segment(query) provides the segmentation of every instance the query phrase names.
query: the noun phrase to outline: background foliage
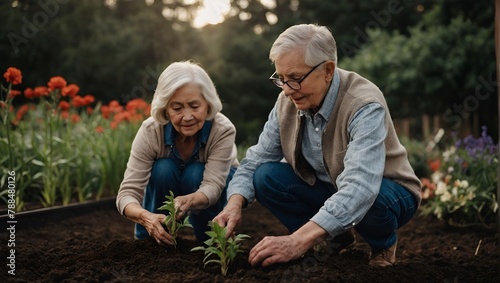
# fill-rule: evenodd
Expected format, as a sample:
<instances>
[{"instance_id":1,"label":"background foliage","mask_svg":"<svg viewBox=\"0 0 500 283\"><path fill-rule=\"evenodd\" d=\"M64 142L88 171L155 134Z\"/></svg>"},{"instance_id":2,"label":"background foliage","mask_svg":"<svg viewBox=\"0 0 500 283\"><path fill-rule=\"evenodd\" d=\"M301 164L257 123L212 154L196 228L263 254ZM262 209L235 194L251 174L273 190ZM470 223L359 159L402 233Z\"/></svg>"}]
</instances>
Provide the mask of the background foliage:
<instances>
[{"instance_id":1,"label":"background foliage","mask_svg":"<svg viewBox=\"0 0 500 283\"><path fill-rule=\"evenodd\" d=\"M493 20L494 0L484 0L350 1L279 0L275 1L231 0L232 9L222 24L195 29L189 24L200 1L170 0L166 1L90 0L83 1L67 0L17 0L1 2L0 7L0 37L1 71L12 65L31 74L24 78L23 85L43 85L47 77L60 75L79 84L83 93L89 93L105 103L114 100L124 103L133 98L151 99L159 73L173 61L193 59L201 63L208 71L215 82L225 106L223 112L233 120L238 129L238 144L247 144L255 142L279 91L266 79L274 70L268 59L269 48L278 34L291 25L299 23L318 23L330 27L337 41L340 67L356 71L373 80L384 92L395 117L418 117L424 113L441 115L448 127L460 127L471 112L479 113L479 124L490 126L492 136L496 137L496 101L494 77ZM482 99L473 100L482 85Z\"/></svg>"}]
</instances>

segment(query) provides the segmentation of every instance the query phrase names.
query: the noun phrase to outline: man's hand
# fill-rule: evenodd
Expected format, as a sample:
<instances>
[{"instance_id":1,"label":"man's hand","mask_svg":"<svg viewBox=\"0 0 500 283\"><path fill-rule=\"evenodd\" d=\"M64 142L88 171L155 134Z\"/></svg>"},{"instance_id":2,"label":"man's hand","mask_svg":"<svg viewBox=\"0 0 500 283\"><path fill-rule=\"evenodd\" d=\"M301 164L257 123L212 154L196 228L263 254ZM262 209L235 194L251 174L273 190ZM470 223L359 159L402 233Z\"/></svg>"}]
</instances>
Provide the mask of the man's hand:
<instances>
[{"instance_id":1,"label":"man's hand","mask_svg":"<svg viewBox=\"0 0 500 283\"><path fill-rule=\"evenodd\" d=\"M249 262L252 266L256 266L260 263L265 267L273 264L283 262L287 262L299 258L308 250L298 244L291 235L288 236L277 236L279 237L268 236L264 237L259 243L254 246L250 252L249 257Z\"/></svg>"},{"instance_id":2,"label":"man's hand","mask_svg":"<svg viewBox=\"0 0 500 283\"><path fill-rule=\"evenodd\" d=\"M260 263L265 267L273 264L287 262L296 259L300 257L316 244L322 241L327 236L327 232L317 224L311 221L309 221L291 235L287 236L280 236L276 237L268 236L264 237L261 241L252 248L249 255L249 263L253 266L257 265Z\"/></svg>"},{"instance_id":3,"label":"man's hand","mask_svg":"<svg viewBox=\"0 0 500 283\"><path fill-rule=\"evenodd\" d=\"M226 239L233 233L235 229L240 223L242 219L242 212L241 214L242 207L245 201L244 197L240 195L233 195L228 201L227 206L226 204L225 208L212 220L222 227L226 227Z\"/></svg>"}]
</instances>

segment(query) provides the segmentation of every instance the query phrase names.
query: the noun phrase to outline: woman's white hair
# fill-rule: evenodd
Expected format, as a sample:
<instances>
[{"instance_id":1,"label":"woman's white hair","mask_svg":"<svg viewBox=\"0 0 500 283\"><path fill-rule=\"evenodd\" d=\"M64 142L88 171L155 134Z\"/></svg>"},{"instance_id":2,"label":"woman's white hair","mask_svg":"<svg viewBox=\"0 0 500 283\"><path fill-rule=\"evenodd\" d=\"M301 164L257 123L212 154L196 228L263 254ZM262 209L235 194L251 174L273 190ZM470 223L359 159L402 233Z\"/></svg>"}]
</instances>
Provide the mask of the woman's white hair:
<instances>
[{"instance_id":1,"label":"woman's white hair","mask_svg":"<svg viewBox=\"0 0 500 283\"><path fill-rule=\"evenodd\" d=\"M213 82L205 70L198 64L192 61L183 61L181 62L175 62L171 64L163 71L158 80L157 87L155 91L151 106L151 115L154 119L154 120L163 125L168 123L169 119L166 113L166 108L169 101L173 94L181 87L187 84L195 84L200 86L202 94L209 106L207 120L210 120L214 118L216 114L222 110L222 104L219 97Z\"/></svg>"},{"instance_id":2,"label":"woman's white hair","mask_svg":"<svg viewBox=\"0 0 500 283\"><path fill-rule=\"evenodd\" d=\"M271 47L269 57L273 64L282 55L288 52L296 50L302 50L304 55L304 63L311 67L325 60L333 60L336 64L337 60L337 49L335 40L332 34L328 28L324 26L320 26L316 24L298 24L290 27L280 34Z\"/></svg>"}]
</instances>

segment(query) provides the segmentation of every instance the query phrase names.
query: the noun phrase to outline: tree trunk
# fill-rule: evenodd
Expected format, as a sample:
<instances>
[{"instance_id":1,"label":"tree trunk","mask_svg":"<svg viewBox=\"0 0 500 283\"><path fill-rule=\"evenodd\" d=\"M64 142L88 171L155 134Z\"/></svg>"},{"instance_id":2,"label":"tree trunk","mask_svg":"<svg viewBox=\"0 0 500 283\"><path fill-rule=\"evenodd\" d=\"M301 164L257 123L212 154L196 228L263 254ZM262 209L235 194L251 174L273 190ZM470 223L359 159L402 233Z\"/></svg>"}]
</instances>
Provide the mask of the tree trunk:
<instances>
[{"instance_id":1,"label":"tree trunk","mask_svg":"<svg viewBox=\"0 0 500 283\"><path fill-rule=\"evenodd\" d=\"M423 139L427 141L428 140L431 133L430 126L430 118L428 114L423 114L422 117L422 131Z\"/></svg>"}]
</instances>

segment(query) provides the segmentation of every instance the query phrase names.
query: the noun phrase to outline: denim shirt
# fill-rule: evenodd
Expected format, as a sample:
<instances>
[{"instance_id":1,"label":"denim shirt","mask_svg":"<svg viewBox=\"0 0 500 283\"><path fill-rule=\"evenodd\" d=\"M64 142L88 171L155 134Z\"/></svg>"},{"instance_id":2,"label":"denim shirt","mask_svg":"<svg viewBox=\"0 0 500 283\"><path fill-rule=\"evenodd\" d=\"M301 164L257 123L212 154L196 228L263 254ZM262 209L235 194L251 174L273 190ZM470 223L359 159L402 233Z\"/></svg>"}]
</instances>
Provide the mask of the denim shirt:
<instances>
[{"instance_id":1,"label":"denim shirt","mask_svg":"<svg viewBox=\"0 0 500 283\"><path fill-rule=\"evenodd\" d=\"M174 160L177 165L180 169L184 169L188 165L194 162L199 162L199 151L201 147L206 145L211 129L212 125L212 121L206 120L201 130L197 133L198 139L196 143L192 153L188 161L186 162L181 158L175 146L175 138L178 133L172 125L171 123L167 123L164 127L165 127L164 133L165 146L167 146L171 149L168 157Z\"/></svg>"},{"instance_id":2,"label":"denim shirt","mask_svg":"<svg viewBox=\"0 0 500 283\"><path fill-rule=\"evenodd\" d=\"M307 111L299 111L299 115L307 116L302 145L302 150L306 159L315 170L319 179L336 187L338 191L331 196L311 219L328 232L332 237L359 223L373 203L379 191L383 175L385 163L385 146L384 141L388 132L385 126L385 110L380 104L374 103L368 104L357 111L348 126L350 140L344 160L344 171L338 176L337 180L332 180L325 168L321 140L325 125L335 103L340 83L338 70L335 70L334 78L321 107L319 111L313 116ZM250 203L255 200L255 190L253 186L253 173L258 166L263 163L280 161L283 157L281 146L279 125L275 105L271 111L257 144L249 148L237 171L229 185L228 192L228 198L234 194L240 194Z\"/></svg>"}]
</instances>

